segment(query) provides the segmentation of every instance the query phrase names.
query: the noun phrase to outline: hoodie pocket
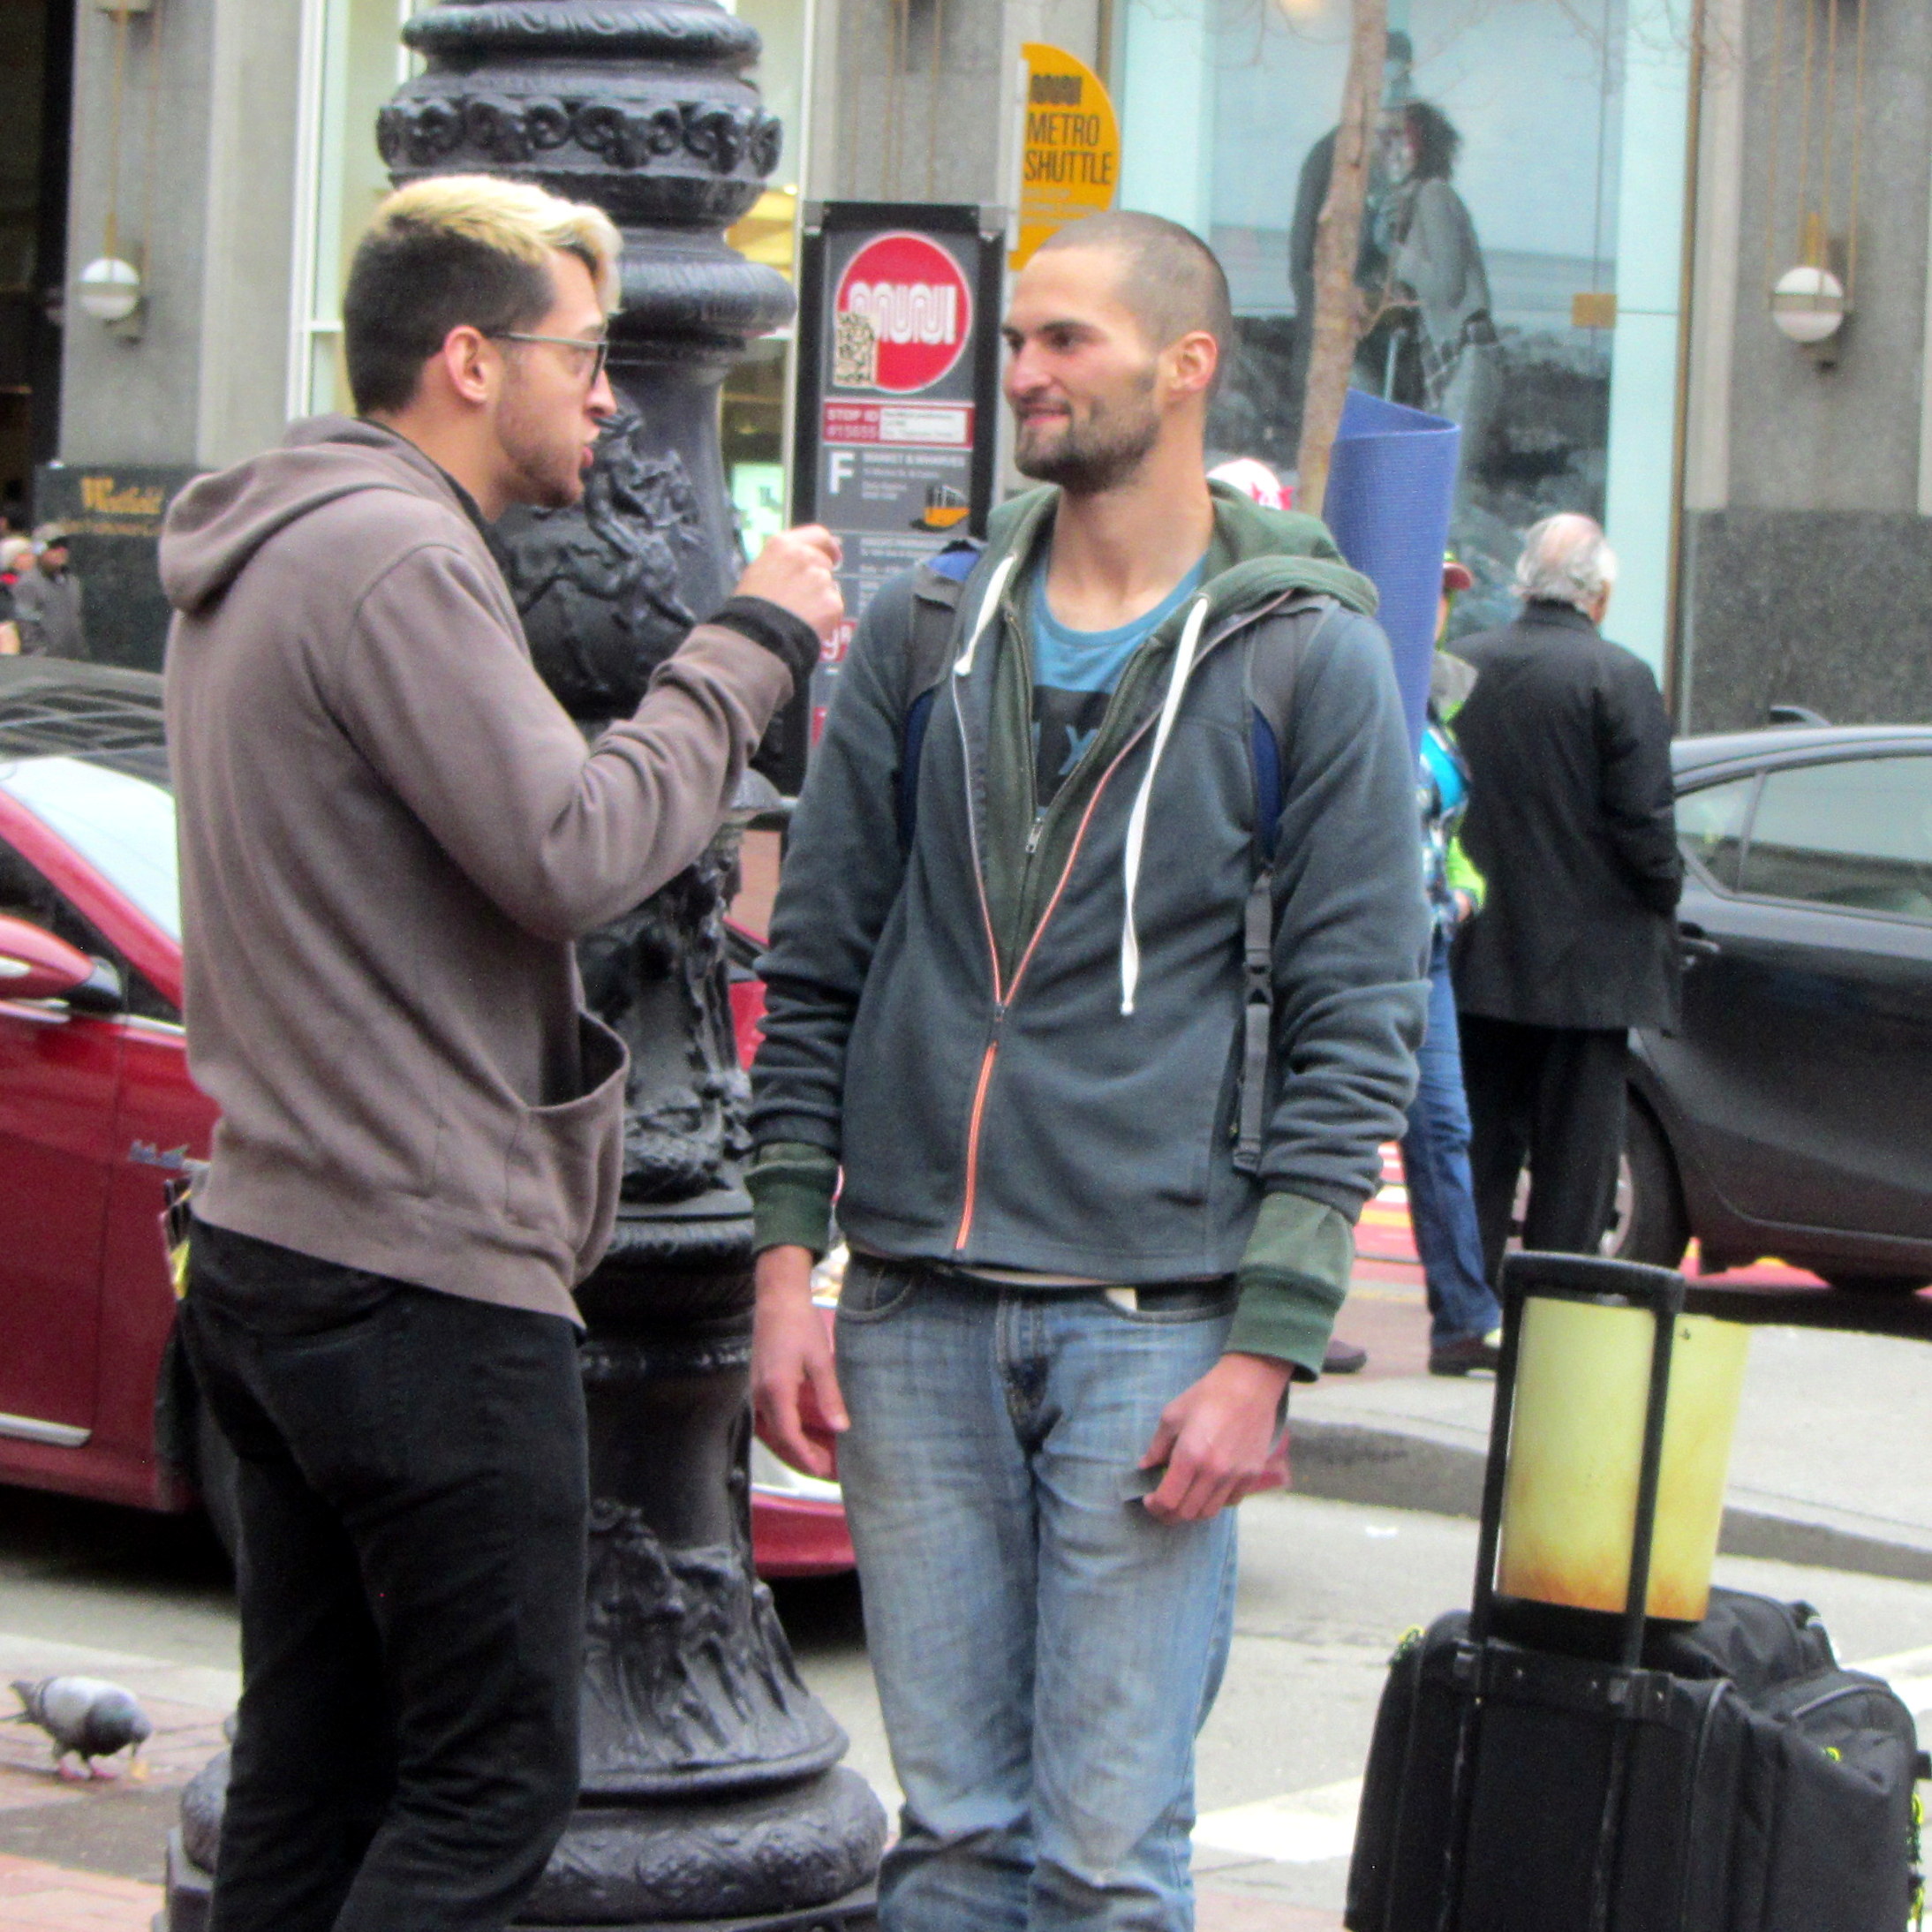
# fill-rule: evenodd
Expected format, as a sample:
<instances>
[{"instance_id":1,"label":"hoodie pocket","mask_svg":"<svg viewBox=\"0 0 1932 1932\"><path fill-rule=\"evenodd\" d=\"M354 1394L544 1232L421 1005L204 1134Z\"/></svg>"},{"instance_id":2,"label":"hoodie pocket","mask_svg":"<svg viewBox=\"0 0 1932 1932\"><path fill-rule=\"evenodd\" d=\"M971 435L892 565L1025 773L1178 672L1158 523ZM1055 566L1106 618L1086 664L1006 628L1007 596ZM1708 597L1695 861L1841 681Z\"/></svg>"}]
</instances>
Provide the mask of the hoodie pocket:
<instances>
[{"instance_id":1,"label":"hoodie pocket","mask_svg":"<svg viewBox=\"0 0 1932 1932\"><path fill-rule=\"evenodd\" d=\"M552 1105L525 1107L510 1144L506 1162L505 1211L511 1223L559 1240L577 1258L580 1278L601 1254L614 1222L622 1170L622 1111L628 1058L619 1037L592 1015L578 1014L582 1091L577 1096Z\"/></svg>"}]
</instances>

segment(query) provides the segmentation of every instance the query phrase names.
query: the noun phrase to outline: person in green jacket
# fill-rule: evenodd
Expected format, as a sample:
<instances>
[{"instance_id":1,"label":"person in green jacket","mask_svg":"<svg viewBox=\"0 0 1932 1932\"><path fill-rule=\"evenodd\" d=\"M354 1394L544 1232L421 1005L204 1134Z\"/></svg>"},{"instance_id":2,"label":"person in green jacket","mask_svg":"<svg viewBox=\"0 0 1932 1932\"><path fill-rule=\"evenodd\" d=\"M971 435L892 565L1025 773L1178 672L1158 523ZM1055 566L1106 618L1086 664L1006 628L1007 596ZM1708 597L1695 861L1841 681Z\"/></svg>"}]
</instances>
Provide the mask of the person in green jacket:
<instances>
[{"instance_id":1,"label":"person in green jacket","mask_svg":"<svg viewBox=\"0 0 1932 1932\"><path fill-rule=\"evenodd\" d=\"M1451 720L1475 680L1470 666L1438 646L1418 772L1424 873L1433 918L1428 1027L1419 1060L1419 1086L1409 1107L1401 1150L1411 1227L1423 1269L1430 1318L1430 1373L1453 1377L1494 1368L1499 1357L1501 1309L1484 1272L1469 1163L1470 1117L1465 1090L1449 959L1455 933L1481 906L1484 880L1462 848L1458 833L1469 797L1469 774L1452 736ZM1451 599L1473 581L1466 566L1452 556L1445 558L1441 627L1445 629Z\"/></svg>"},{"instance_id":2,"label":"person in green jacket","mask_svg":"<svg viewBox=\"0 0 1932 1932\"><path fill-rule=\"evenodd\" d=\"M912 580L883 586L864 615L795 818L767 955L766 1038L752 1075L758 1289L752 1382L760 1433L789 1462L841 1477L864 1588L869 1646L905 1807L879 1882L882 1932L1191 1926L1192 1740L1215 1694L1232 1625L1234 1503L1285 1480L1288 1380L1317 1375L1353 1258L1352 1228L1413 1091L1428 955L1411 751L1373 593L1314 518L1264 509L1204 475L1205 409L1232 328L1224 274L1197 238L1156 216L1113 213L1064 228L1020 274L1005 323L1017 464L1047 487L1005 506L963 589L937 689L909 690L917 631ZM842 1171L837 1215L849 1248L834 1360L809 1286Z\"/></svg>"}]
</instances>

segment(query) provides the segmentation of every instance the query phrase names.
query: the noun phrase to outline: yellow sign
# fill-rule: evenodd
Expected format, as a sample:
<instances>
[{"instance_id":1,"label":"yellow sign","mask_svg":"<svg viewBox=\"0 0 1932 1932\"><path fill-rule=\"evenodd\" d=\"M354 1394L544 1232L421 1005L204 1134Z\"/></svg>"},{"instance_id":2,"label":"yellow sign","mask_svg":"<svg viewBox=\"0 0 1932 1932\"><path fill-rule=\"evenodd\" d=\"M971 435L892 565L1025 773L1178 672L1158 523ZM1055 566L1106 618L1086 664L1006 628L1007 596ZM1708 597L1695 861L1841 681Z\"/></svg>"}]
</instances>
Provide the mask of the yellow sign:
<instances>
[{"instance_id":1,"label":"yellow sign","mask_svg":"<svg viewBox=\"0 0 1932 1932\"><path fill-rule=\"evenodd\" d=\"M1022 268L1041 245L1062 226L1112 207L1118 185L1121 134L1113 104L1102 80L1083 62L1061 48L1030 42L1022 46L1028 75L1022 152L1018 241L1009 258L1009 267Z\"/></svg>"}]
</instances>

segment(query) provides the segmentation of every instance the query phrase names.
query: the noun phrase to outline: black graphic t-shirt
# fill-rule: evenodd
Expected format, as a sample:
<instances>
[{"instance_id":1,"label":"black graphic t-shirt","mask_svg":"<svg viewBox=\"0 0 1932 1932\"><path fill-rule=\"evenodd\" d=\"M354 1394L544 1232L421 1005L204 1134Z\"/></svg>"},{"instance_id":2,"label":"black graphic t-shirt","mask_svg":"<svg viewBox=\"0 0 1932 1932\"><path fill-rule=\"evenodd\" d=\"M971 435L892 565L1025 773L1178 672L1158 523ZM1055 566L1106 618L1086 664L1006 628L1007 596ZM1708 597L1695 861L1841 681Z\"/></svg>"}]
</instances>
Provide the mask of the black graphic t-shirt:
<instances>
[{"instance_id":1,"label":"black graphic t-shirt","mask_svg":"<svg viewBox=\"0 0 1932 1932\"><path fill-rule=\"evenodd\" d=\"M1047 606L1045 568L1035 572L1031 595L1031 635L1035 679L1033 704L1037 807L1044 811L1098 733L1122 672L1140 645L1200 587L1205 575L1205 555L1164 600L1143 615L1118 628L1098 632L1075 630L1059 623Z\"/></svg>"}]
</instances>

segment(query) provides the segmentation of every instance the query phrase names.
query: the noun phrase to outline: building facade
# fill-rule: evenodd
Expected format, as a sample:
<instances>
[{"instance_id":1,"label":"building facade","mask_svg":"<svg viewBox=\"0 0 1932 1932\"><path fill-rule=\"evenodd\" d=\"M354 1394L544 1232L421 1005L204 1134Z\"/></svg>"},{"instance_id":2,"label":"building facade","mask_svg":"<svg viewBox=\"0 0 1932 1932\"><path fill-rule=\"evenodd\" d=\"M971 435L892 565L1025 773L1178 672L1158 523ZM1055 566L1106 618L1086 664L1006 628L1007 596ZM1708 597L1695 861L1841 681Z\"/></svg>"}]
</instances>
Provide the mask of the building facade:
<instances>
[{"instance_id":1,"label":"building facade","mask_svg":"<svg viewBox=\"0 0 1932 1932\"><path fill-rule=\"evenodd\" d=\"M1611 630L1655 666L1685 728L1749 724L1772 702L1803 703L1834 719L1932 717L1932 12L1869 0L1390 0L1391 55L1358 284L1374 321L1356 365L1358 384L1458 418L1466 434L1453 540L1478 579L1457 620L1465 629L1507 614L1507 572L1527 523L1559 507L1601 516L1625 562ZM338 306L347 253L385 182L372 134L377 108L409 71L398 30L422 0L0 0L33 26L41 64L15 84L41 104L18 128L0 234L32 235L37 261L0 289L0 490L26 488L35 460L99 475L182 476L260 448L293 416L343 405ZM736 0L766 39L758 78L789 132L774 186L733 238L789 270L803 212L832 198L1013 204L1022 123L1020 46L1043 40L1077 54L1107 78L1122 120L1121 204L1168 214L1212 241L1231 271L1240 337L1211 433L1218 449L1292 467L1308 295L1309 228L1340 94L1349 0ZM791 348L777 336L727 384L722 426L730 488L750 539L783 520ZM1808 263L1849 284L1850 315L1822 353L1788 341L1771 315L1771 284ZM141 306L127 321L98 321L76 299L86 266L117 253L141 274Z\"/></svg>"}]
</instances>

